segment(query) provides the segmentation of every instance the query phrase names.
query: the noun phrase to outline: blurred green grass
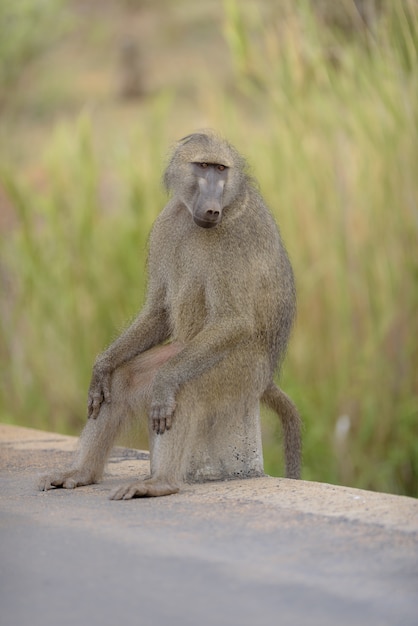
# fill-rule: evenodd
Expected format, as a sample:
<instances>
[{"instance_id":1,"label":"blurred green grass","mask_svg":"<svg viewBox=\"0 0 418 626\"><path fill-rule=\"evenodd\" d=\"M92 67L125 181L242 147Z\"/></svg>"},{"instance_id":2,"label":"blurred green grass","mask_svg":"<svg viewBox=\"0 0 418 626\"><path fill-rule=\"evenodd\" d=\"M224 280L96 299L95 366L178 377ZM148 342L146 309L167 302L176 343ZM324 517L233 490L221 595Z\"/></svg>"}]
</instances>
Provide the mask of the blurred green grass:
<instances>
[{"instance_id":1,"label":"blurred green grass","mask_svg":"<svg viewBox=\"0 0 418 626\"><path fill-rule=\"evenodd\" d=\"M121 331L141 306L145 291L146 241L152 223L165 201L160 179L168 146L174 139L191 131L199 120L223 133L248 157L263 194L278 220L294 266L298 291L298 318L280 383L298 404L304 420L304 478L418 496L418 60L417 11L414 2L390 4L372 29L348 31L317 18L307 2L282 4L280 11L263 12L256 3L224 1L221 26L230 59L222 77L201 71L192 90L181 91L173 86L155 91L128 113L129 134L122 121L123 113L104 112L102 119L92 108L54 126L34 170L20 167L17 160L2 158L0 181L16 223L1 234L1 302L0 353L3 365L0 383L0 418L15 423L77 434L84 421L87 388L93 359ZM275 415L263 414L263 438L267 473L282 474L280 431Z\"/></svg>"}]
</instances>

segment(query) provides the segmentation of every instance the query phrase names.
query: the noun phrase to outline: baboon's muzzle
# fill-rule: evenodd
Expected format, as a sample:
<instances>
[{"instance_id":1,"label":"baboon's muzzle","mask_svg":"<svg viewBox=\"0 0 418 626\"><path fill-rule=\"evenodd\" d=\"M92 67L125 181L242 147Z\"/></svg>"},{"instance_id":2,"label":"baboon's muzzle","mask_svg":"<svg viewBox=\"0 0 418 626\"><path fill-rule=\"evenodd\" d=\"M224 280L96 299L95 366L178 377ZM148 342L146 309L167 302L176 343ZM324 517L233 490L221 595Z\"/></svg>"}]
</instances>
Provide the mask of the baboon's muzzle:
<instances>
[{"instance_id":1,"label":"baboon's muzzle","mask_svg":"<svg viewBox=\"0 0 418 626\"><path fill-rule=\"evenodd\" d=\"M212 228L219 224L222 218L222 199L225 182L214 168L208 168L203 176L198 178L199 190L193 209L193 218L195 223L202 228Z\"/></svg>"}]
</instances>

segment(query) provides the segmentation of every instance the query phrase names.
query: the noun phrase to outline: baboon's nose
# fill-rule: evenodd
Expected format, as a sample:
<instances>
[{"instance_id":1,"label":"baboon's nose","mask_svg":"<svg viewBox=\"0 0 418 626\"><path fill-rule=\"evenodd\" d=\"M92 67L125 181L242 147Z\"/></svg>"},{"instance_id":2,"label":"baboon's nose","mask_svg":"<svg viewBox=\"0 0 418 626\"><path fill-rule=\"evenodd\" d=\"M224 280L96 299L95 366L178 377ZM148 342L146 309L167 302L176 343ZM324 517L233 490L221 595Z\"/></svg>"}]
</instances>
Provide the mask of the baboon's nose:
<instances>
[{"instance_id":1,"label":"baboon's nose","mask_svg":"<svg viewBox=\"0 0 418 626\"><path fill-rule=\"evenodd\" d=\"M216 209L209 209L206 211L206 215L209 219L214 218L218 218L220 213L220 211Z\"/></svg>"}]
</instances>

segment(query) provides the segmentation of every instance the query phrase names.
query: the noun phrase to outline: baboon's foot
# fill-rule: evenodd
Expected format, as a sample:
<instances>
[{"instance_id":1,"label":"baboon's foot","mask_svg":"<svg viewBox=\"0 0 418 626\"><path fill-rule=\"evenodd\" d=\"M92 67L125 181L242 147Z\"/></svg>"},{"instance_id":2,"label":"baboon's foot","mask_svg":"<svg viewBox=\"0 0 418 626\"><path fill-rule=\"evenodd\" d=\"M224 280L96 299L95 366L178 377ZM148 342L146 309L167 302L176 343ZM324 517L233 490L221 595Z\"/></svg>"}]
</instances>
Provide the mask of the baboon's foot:
<instances>
[{"instance_id":1,"label":"baboon's foot","mask_svg":"<svg viewBox=\"0 0 418 626\"><path fill-rule=\"evenodd\" d=\"M58 488L73 489L77 487L92 484L97 482L91 472L76 469L74 470L69 470L62 472L58 472L54 474L42 476L39 481L38 486L40 491L46 491L55 487Z\"/></svg>"},{"instance_id":2,"label":"baboon's foot","mask_svg":"<svg viewBox=\"0 0 418 626\"><path fill-rule=\"evenodd\" d=\"M156 497L169 495L179 492L179 487L162 479L150 478L123 486L117 489L110 497L111 500L127 500L140 497Z\"/></svg>"}]
</instances>

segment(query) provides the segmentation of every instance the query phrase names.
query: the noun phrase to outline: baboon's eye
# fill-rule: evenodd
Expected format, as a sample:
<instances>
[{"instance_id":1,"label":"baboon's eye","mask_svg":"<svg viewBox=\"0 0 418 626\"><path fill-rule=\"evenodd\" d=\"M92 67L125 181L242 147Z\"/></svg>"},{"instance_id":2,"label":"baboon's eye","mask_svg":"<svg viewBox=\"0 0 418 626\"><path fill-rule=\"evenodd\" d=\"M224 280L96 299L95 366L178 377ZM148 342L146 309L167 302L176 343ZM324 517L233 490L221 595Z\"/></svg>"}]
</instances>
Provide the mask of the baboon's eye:
<instances>
[{"instance_id":1,"label":"baboon's eye","mask_svg":"<svg viewBox=\"0 0 418 626\"><path fill-rule=\"evenodd\" d=\"M200 163L200 167L205 168L209 167L208 166L208 163L204 162L205 163Z\"/></svg>"},{"instance_id":2,"label":"baboon's eye","mask_svg":"<svg viewBox=\"0 0 418 626\"><path fill-rule=\"evenodd\" d=\"M225 170L225 166L221 164L219 164L218 166L217 164L217 168L220 172L221 171Z\"/></svg>"}]
</instances>

